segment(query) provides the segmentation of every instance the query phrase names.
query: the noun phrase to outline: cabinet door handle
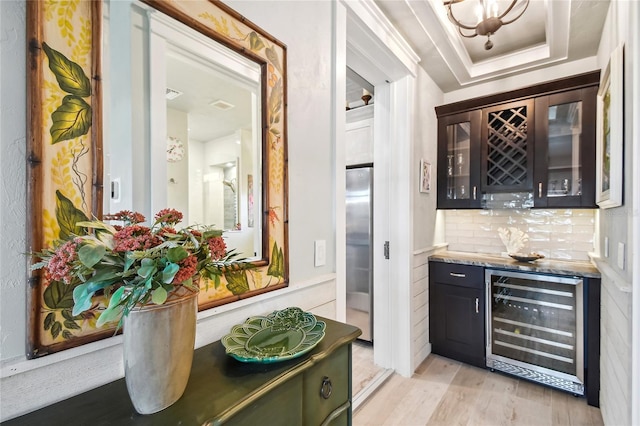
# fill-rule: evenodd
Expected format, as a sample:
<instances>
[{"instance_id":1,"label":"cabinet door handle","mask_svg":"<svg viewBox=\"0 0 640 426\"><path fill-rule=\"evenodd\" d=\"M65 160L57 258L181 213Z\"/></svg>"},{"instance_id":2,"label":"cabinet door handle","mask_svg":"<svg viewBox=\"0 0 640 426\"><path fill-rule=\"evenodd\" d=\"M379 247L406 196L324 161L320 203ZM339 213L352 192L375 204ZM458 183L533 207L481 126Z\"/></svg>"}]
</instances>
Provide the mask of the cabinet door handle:
<instances>
[{"instance_id":1,"label":"cabinet door handle","mask_svg":"<svg viewBox=\"0 0 640 426\"><path fill-rule=\"evenodd\" d=\"M476 200L477 198L477 188L475 185L473 188L473 199Z\"/></svg>"},{"instance_id":2,"label":"cabinet door handle","mask_svg":"<svg viewBox=\"0 0 640 426\"><path fill-rule=\"evenodd\" d=\"M329 378L330 377L324 376L322 380L322 383L320 391L320 395L321 395L323 399L329 399L332 393L332 384Z\"/></svg>"},{"instance_id":3,"label":"cabinet door handle","mask_svg":"<svg viewBox=\"0 0 640 426\"><path fill-rule=\"evenodd\" d=\"M466 274L450 272L450 276L461 278L465 278L466 276Z\"/></svg>"},{"instance_id":4,"label":"cabinet door handle","mask_svg":"<svg viewBox=\"0 0 640 426\"><path fill-rule=\"evenodd\" d=\"M478 313L479 313L479 298L475 298L475 312Z\"/></svg>"},{"instance_id":5,"label":"cabinet door handle","mask_svg":"<svg viewBox=\"0 0 640 426\"><path fill-rule=\"evenodd\" d=\"M538 187L538 194L539 198L542 198L543 185L542 182L539 182Z\"/></svg>"}]
</instances>

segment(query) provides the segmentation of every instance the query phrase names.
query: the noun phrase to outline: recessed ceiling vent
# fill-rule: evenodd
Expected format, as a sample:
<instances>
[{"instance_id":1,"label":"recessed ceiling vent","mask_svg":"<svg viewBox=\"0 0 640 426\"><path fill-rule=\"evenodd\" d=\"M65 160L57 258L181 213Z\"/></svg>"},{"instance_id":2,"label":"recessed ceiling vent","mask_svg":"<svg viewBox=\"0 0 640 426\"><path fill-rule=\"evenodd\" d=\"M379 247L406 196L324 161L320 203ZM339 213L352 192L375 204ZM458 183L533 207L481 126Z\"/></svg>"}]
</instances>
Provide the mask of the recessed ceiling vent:
<instances>
[{"instance_id":1,"label":"recessed ceiling vent","mask_svg":"<svg viewBox=\"0 0 640 426\"><path fill-rule=\"evenodd\" d=\"M220 110L227 110L235 107L235 105L222 100L218 100L211 102L210 105Z\"/></svg>"},{"instance_id":2,"label":"recessed ceiling vent","mask_svg":"<svg viewBox=\"0 0 640 426\"><path fill-rule=\"evenodd\" d=\"M168 88L166 88L166 98L167 100L171 100L175 99L183 94L183 92L178 91L174 89Z\"/></svg>"}]
</instances>

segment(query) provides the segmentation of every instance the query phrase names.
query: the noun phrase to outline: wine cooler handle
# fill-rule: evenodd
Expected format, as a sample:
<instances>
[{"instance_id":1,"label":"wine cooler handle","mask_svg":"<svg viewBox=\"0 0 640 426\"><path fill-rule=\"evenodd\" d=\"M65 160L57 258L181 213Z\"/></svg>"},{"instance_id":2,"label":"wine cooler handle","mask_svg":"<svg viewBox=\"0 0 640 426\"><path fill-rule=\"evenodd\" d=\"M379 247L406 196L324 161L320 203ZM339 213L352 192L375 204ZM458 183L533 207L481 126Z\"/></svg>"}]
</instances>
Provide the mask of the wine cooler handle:
<instances>
[{"instance_id":1,"label":"wine cooler handle","mask_svg":"<svg viewBox=\"0 0 640 426\"><path fill-rule=\"evenodd\" d=\"M479 298L476 297L475 300L475 309L476 313L479 313Z\"/></svg>"},{"instance_id":2,"label":"wine cooler handle","mask_svg":"<svg viewBox=\"0 0 640 426\"><path fill-rule=\"evenodd\" d=\"M465 274L450 272L450 276L461 278L465 278L466 276L466 274Z\"/></svg>"},{"instance_id":3,"label":"wine cooler handle","mask_svg":"<svg viewBox=\"0 0 640 426\"><path fill-rule=\"evenodd\" d=\"M539 182L538 187L538 197L541 198L542 198L543 187L543 183L541 182Z\"/></svg>"},{"instance_id":4,"label":"wine cooler handle","mask_svg":"<svg viewBox=\"0 0 640 426\"><path fill-rule=\"evenodd\" d=\"M473 200L477 200L477 187L475 186L473 186Z\"/></svg>"},{"instance_id":5,"label":"wine cooler handle","mask_svg":"<svg viewBox=\"0 0 640 426\"><path fill-rule=\"evenodd\" d=\"M486 301L485 307L486 329L486 336L487 340L486 342L487 354L491 353L492 341L491 317L492 315L492 303L491 284L490 280L485 280L485 287L486 295L485 293Z\"/></svg>"}]
</instances>

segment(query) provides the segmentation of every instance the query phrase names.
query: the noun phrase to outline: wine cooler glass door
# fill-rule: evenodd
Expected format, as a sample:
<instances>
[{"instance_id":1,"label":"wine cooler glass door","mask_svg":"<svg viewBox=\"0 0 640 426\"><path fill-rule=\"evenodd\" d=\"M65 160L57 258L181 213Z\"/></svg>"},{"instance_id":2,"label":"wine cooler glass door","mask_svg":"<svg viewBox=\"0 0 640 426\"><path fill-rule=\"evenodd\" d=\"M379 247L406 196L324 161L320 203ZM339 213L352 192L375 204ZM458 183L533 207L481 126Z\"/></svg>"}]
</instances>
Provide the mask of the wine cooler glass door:
<instances>
[{"instance_id":1,"label":"wine cooler glass door","mask_svg":"<svg viewBox=\"0 0 640 426\"><path fill-rule=\"evenodd\" d=\"M576 278L491 270L487 270L488 335L487 356L488 365L495 360L514 364L547 375L564 379L582 382L583 370L583 329L582 280Z\"/></svg>"}]
</instances>

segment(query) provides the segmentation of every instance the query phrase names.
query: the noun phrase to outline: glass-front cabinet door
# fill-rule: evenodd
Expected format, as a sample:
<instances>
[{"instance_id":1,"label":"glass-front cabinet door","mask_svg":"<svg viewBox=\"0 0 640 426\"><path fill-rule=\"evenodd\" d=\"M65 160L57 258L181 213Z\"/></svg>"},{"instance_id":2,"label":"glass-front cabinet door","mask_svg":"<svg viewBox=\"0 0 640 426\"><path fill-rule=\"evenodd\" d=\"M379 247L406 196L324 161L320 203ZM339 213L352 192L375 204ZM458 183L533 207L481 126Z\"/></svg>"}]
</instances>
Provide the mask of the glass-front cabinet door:
<instances>
[{"instance_id":1,"label":"glass-front cabinet door","mask_svg":"<svg viewBox=\"0 0 640 426\"><path fill-rule=\"evenodd\" d=\"M478 161L480 150L479 144L481 111L477 110L443 117L438 120L438 192L437 196L438 208L480 208L479 175L480 170Z\"/></svg>"},{"instance_id":2,"label":"glass-front cabinet door","mask_svg":"<svg viewBox=\"0 0 640 426\"><path fill-rule=\"evenodd\" d=\"M536 163L534 193L534 206L539 207L595 207L595 175L595 127L596 119L595 106L596 88L586 88L538 98L536 100Z\"/></svg>"}]
</instances>

